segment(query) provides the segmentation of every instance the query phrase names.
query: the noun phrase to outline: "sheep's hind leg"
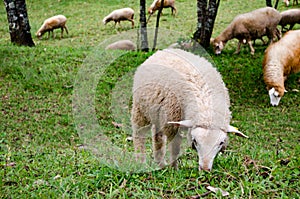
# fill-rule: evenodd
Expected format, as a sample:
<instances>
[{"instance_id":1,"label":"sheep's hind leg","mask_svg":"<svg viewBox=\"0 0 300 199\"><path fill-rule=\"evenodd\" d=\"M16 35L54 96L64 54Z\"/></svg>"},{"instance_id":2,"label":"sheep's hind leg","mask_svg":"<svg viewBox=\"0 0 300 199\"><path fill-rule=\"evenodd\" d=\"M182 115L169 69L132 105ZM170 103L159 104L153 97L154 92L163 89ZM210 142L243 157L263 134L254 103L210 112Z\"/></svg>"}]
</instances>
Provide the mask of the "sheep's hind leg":
<instances>
[{"instance_id":1,"label":"sheep's hind leg","mask_svg":"<svg viewBox=\"0 0 300 199\"><path fill-rule=\"evenodd\" d=\"M242 41L239 41L237 49L234 53L235 54L239 54L240 52L240 48L242 43L240 42Z\"/></svg>"},{"instance_id":2,"label":"sheep's hind leg","mask_svg":"<svg viewBox=\"0 0 300 199\"><path fill-rule=\"evenodd\" d=\"M154 160L158 165L161 168L165 167L166 163L164 159L166 151L166 135L164 135L163 131L162 131L159 129L154 125L152 127L152 140L153 148Z\"/></svg>"}]
</instances>

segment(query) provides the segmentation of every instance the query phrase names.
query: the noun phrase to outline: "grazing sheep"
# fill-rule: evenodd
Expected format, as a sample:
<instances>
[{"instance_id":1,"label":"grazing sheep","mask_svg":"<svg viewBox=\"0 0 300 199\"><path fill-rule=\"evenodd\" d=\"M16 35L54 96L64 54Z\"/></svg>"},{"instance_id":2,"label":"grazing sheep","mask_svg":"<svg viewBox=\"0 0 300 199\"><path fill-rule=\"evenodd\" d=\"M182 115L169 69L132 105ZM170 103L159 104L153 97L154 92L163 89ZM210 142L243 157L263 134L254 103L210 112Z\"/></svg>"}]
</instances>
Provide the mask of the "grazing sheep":
<instances>
[{"instance_id":1,"label":"grazing sheep","mask_svg":"<svg viewBox=\"0 0 300 199\"><path fill-rule=\"evenodd\" d=\"M229 109L229 95L220 75L214 67L205 59L179 49L167 49L157 52L145 61L137 70L134 76L133 91L133 101L131 121L133 132L133 140L137 161L146 162L145 149L145 143L149 127L151 126L154 160L161 168L166 165L164 158L166 145L166 141L169 141L170 157L170 162L173 167L177 168L177 159L180 152L180 148L182 136L178 131L179 126L189 128L188 139L196 149L199 157L199 169L208 170L212 169L213 161L218 152L226 145L228 131L234 132L241 136L247 137L228 124L231 118L231 113Z\"/></svg>"},{"instance_id":2,"label":"grazing sheep","mask_svg":"<svg viewBox=\"0 0 300 199\"><path fill-rule=\"evenodd\" d=\"M151 15L154 14L155 11L160 9L161 5L161 0L154 0L153 2L148 9L148 13ZM167 8L171 7L172 15L175 15L177 11L176 7L175 6L175 0L164 0L164 3L163 8Z\"/></svg>"},{"instance_id":3,"label":"grazing sheep","mask_svg":"<svg viewBox=\"0 0 300 199\"><path fill-rule=\"evenodd\" d=\"M300 30L296 30L292 31L288 31L278 42L272 44L266 49L264 57L263 64L264 82L266 83L268 92L269 92L270 100L272 106L277 106L280 100L283 96L285 91L284 82L287 78L288 75L292 73L296 73L300 71Z\"/></svg>"},{"instance_id":4,"label":"grazing sheep","mask_svg":"<svg viewBox=\"0 0 300 199\"><path fill-rule=\"evenodd\" d=\"M132 28L134 28L134 10L130 8L121 8L123 9L118 9L113 11L103 19L103 22L105 26L108 22L113 21L115 22L115 27L117 22L118 23L121 27L120 21L127 21L125 20L131 21L132 25Z\"/></svg>"},{"instance_id":5,"label":"grazing sheep","mask_svg":"<svg viewBox=\"0 0 300 199\"><path fill-rule=\"evenodd\" d=\"M290 27L287 29L290 30L294 27L294 26L296 23L300 23L300 9L291 9L281 12L281 15L282 17L279 23L279 26L280 24L282 28L282 32L286 25L287 26L289 23Z\"/></svg>"},{"instance_id":6,"label":"grazing sheep","mask_svg":"<svg viewBox=\"0 0 300 199\"><path fill-rule=\"evenodd\" d=\"M119 41L118 41L108 45L105 49L108 50L129 50L133 51L136 50L136 46L132 41L128 40L121 40Z\"/></svg>"},{"instance_id":7,"label":"grazing sheep","mask_svg":"<svg viewBox=\"0 0 300 199\"><path fill-rule=\"evenodd\" d=\"M269 7L264 7L266 8L261 8L248 13L243 14L236 16L226 29L217 37L214 39L212 39L212 44L216 55L217 54L221 54L221 52L225 46L226 42L236 37L239 40L238 47L235 53L239 53L240 49L240 45L247 42L251 50L251 54L254 54L255 51L250 41L261 37L267 35L269 39L270 39L272 43L276 36L279 40L277 33L277 26L281 18L280 13L276 9Z\"/></svg>"},{"instance_id":8,"label":"grazing sheep","mask_svg":"<svg viewBox=\"0 0 300 199\"><path fill-rule=\"evenodd\" d=\"M288 5L289 7L290 0L283 0L283 1L287 7ZM293 0L293 5L298 5L298 0Z\"/></svg>"},{"instance_id":9,"label":"grazing sheep","mask_svg":"<svg viewBox=\"0 0 300 199\"><path fill-rule=\"evenodd\" d=\"M63 32L65 28L67 34L68 34L68 30L66 24L67 18L63 15L58 15L51 17L45 20L43 24L39 30L37 31L36 35L40 40L44 33L48 32L48 39L50 35L50 32L52 32L53 39L55 36L52 30L56 29L61 28L61 39L63 36Z\"/></svg>"}]
</instances>

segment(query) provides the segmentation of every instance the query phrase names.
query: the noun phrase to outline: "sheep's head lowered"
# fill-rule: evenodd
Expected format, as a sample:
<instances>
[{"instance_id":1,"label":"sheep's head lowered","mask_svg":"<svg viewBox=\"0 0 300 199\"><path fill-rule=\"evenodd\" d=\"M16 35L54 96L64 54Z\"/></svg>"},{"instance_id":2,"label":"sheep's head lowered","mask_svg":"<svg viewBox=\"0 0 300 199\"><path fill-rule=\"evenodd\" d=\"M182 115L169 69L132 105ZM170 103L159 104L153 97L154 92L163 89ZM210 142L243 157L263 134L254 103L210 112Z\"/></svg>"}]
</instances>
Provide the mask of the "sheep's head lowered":
<instances>
[{"instance_id":1,"label":"sheep's head lowered","mask_svg":"<svg viewBox=\"0 0 300 199\"><path fill-rule=\"evenodd\" d=\"M177 122L169 122L169 124L176 124L181 126L186 127L191 129L191 135L192 147L197 151L199 159L199 170L211 171L213 164L214 159L219 152L224 150L228 143L228 137L227 132L235 133L240 136L247 138L247 136L242 133L235 128L229 125L227 130L223 130L216 128L209 128L209 127L193 125L193 122L189 120Z\"/></svg>"}]
</instances>

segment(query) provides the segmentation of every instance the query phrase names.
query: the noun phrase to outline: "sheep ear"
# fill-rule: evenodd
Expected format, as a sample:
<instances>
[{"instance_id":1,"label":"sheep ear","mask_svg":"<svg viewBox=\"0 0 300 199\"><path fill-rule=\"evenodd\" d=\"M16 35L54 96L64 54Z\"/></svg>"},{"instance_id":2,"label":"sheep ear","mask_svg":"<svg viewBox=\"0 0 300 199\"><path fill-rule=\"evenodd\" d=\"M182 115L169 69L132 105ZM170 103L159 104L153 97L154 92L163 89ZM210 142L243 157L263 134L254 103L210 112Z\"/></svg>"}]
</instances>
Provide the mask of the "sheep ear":
<instances>
[{"instance_id":1,"label":"sheep ear","mask_svg":"<svg viewBox=\"0 0 300 199\"><path fill-rule=\"evenodd\" d=\"M229 124L227 131L227 132L236 134L237 135L241 137L248 138L248 136L239 131L237 128L230 125Z\"/></svg>"},{"instance_id":2,"label":"sheep ear","mask_svg":"<svg viewBox=\"0 0 300 199\"><path fill-rule=\"evenodd\" d=\"M214 40L214 38L210 38L210 44L213 44Z\"/></svg>"},{"instance_id":3,"label":"sheep ear","mask_svg":"<svg viewBox=\"0 0 300 199\"><path fill-rule=\"evenodd\" d=\"M168 124L173 124L179 126L190 128L194 127L193 126L193 122L190 120L184 120L182 121L176 122L170 121L172 122L168 122Z\"/></svg>"}]
</instances>

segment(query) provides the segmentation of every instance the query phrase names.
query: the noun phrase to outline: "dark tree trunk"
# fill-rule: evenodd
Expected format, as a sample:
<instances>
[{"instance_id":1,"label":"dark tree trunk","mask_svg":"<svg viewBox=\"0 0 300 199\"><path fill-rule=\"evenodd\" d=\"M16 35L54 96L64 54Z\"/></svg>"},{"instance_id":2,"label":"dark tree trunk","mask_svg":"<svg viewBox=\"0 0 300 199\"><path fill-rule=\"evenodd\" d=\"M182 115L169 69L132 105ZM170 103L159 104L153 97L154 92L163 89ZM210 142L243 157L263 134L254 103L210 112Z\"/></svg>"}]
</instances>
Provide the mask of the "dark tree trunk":
<instances>
[{"instance_id":1,"label":"dark tree trunk","mask_svg":"<svg viewBox=\"0 0 300 199\"><path fill-rule=\"evenodd\" d=\"M272 5L272 0L266 0L266 6L270 7L274 7ZM276 0L275 3L274 8L277 9L279 1L280 0Z\"/></svg>"},{"instance_id":2,"label":"dark tree trunk","mask_svg":"<svg viewBox=\"0 0 300 199\"><path fill-rule=\"evenodd\" d=\"M197 0L197 27L196 31L193 36L193 39L199 43L200 45L206 49L208 48L210 44L210 40L212 33L214 25L215 20L220 2L220 0Z\"/></svg>"},{"instance_id":3,"label":"dark tree trunk","mask_svg":"<svg viewBox=\"0 0 300 199\"><path fill-rule=\"evenodd\" d=\"M266 0L266 6L271 7L272 7L272 0Z\"/></svg>"},{"instance_id":4,"label":"dark tree trunk","mask_svg":"<svg viewBox=\"0 0 300 199\"><path fill-rule=\"evenodd\" d=\"M147 52L149 51L148 43L147 30L146 13L146 0L140 0L140 26L141 46L141 50Z\"/></svg>"},{"instance_id":5,"label":"dark tree trunk","mask_svg":"<svg viewBox=\"0 0 300 199\"><path fill-rule=\"evenodd\" d=\"M25 0L4 0L5 8L6 6L7 17L9 25L9 29L11 40L11 42L16 44L18 45L33 46L35 45L32 39L30 31L30 27L27 12Z\"/></svg>"},{"instance_id":6,"label":"dark tree trunk","mask_svg":"<svg viewBox=\"0 0 300 199\"><path fill-rule=\"evenodd\" d=\"M159 26L159 22L163 7L164 3L164 0L161 0L161 5L160 7L157 15L156 26L154 38L154 41L152 51L154 51L156 47L158 32Z\"/></svg>"}]
</instances>

